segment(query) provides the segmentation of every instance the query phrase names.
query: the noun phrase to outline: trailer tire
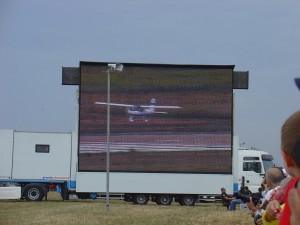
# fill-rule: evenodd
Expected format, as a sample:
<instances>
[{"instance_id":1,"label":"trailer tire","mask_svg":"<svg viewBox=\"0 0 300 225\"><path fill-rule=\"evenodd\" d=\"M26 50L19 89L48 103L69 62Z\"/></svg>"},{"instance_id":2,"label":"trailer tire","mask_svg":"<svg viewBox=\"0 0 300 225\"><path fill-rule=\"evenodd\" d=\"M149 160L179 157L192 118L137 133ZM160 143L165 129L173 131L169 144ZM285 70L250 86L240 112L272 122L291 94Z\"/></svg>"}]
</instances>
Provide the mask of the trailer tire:
<instances>
[{"instance_id":1,"label":"trailer tire","mask_svg":"<svg viewBox=\"0 0 300 225\"><path fill-rule=\"evenodd\" d=\"M149 196L145 194L136 194L135 196L134 194L133 202L134 204L139 205L145 205L147 204L149 200Z\"/></svg>"},{"instance_id":2,"label":"trailer tire","mask_svg":"<svg viewBox=\"0 0 300 225\"><path fill-rule=\"evenodd\" d=\"M162 195L157 195L156 198L156 202L158 205L162 205L166 206L167 205L171 205L171 204L173 200L173 199L172 195L164 194Z\"/></svg>"},{"instance_id":3,"label":"trailer tire","mask_svg":"<svg viewBox=\"0 0 300 225\"><path fill-rule=\"evenodd\" d=\"M23 193L23 197L28 201L40 201L44 198L45 194L43 187L37 184L28 184L30 185L26 185Z\"/></svg>"},{"instance_id":4,"label":"trailer tire","mask_svg":"<svg viewBox=\"0 0 300 225\"><path fill-rule=\"evenodd\" d=\"M194 206L196 202L196 196L192 195L183 195L181 196L180 196L179 200L179 204L183 206Z\"/></svg>"}]
</instances>

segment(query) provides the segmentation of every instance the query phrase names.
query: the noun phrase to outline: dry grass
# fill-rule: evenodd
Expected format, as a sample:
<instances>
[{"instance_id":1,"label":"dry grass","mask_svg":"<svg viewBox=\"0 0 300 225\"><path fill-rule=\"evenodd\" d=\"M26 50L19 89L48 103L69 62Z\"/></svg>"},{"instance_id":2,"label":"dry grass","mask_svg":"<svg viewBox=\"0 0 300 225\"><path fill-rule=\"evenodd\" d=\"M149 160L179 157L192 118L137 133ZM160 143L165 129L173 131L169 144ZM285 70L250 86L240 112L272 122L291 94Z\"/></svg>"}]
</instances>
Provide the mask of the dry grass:
<instances>
[{"instance_id":1,"label":"dry grass","mask_svg":"<svg viewBox=\"0 0 300 225\"><path fill-rule=\"evenodd\" d=\"M193 207L183 207L174 202L171 206L159 206L153 203L143 206L139 206L117 200L111 200L110 205L110 211L107 212L105 206L105 200L80 200L64 201L58 200L56 194L50 193L48 201L34 202L28 202L20 200L16 201L0 200L0 225L45 225L49 224L54 225L72 225L87 224L91 225L95 224L99 225L142 225L146 224L153 225L181 225L185 224L190 225L233 225L253 224L252 218L245 212L239 211L229 212L218 203L200 203Z\"/></svg>"}]
</instances>

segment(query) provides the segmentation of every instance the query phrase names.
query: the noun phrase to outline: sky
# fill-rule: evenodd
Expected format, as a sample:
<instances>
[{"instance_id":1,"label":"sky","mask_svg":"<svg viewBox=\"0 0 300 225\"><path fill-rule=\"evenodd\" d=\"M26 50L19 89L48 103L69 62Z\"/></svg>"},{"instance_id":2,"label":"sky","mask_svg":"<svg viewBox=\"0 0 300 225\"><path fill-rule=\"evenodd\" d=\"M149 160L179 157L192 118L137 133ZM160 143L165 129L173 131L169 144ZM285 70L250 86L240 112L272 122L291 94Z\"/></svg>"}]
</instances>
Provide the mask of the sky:
<instances>
[{"instance_id":1,"label":"sky","mask_svg":"<svg viewBox=\"0 0 300 225\"><path fill-rule=\"evenodd\" d=\"M300 77L300 0L267 0L263 1L217 0L91 0L0 0L0 129L14 129L20 131L65 132L74 131L76 122L76 86L63 86L61 82L62 67L79 67L79 61L178 64L221 65L235 65L234 71L249 71L249 90L234 90L234 133L239 136L239 143L245 143L243 147L252 147L272 153L278 165L283 165L280 153L280 130L282 124L288 116L299 109L300 101L300 93L294 82L294 78Z\"/></svg>"}]
</instances>

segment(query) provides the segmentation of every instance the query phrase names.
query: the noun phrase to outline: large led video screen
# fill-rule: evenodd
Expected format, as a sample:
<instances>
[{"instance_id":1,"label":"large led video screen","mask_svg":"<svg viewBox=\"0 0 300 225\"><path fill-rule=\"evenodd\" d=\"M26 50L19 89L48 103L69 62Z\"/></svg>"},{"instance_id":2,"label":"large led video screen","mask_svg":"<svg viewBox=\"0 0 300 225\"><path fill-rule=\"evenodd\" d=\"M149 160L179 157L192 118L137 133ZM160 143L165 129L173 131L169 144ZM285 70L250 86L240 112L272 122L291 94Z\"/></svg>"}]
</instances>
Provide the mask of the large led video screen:
<instances>
[{"instance_id":1,"label":"large led video screen","mask_svg":"<svg viewBox=\"0 0 300 225\"><path fill-rule=\"evenodd\" d=\"M109 148L110 172L128 172L193 173L219 173L228 174L232 173L233 93L232 83L233 79L233 66L168 65L158 64L144 64L124 63L122 72L113 71L109 73L110 78L109 129L109 140L107 136L108 88L107 63L100 63L80 62L80 96L78 165L79 171L106 171L106 163L107 149Z\"/></svg>"}]
</instances>

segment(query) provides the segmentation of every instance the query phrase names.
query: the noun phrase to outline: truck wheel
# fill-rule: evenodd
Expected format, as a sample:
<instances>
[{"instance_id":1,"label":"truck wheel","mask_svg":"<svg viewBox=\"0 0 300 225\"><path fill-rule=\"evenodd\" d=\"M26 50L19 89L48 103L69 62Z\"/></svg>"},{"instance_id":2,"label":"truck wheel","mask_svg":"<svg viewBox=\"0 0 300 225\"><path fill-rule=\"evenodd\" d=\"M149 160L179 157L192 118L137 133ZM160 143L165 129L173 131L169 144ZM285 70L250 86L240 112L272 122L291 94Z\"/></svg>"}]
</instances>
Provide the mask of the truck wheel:
<instances>
[{"instance_id":1,"label":"truck wheel","mask_svg":"<svg viewBox=\"0 0 300 225\"><path fill-rule=\"evenodd\" d=\"M156 203L159 205L170 205L172 203L173 199L174 198L170 195L166 195L168 194L164 195L158 195L156 198Z\"/></svg>"},{"instance_id":2,"label":"truck wheel","mask_svg":"<svg viewBox=\"0 0 300 225\"><path fill-rule=\"evenodd\" d=\"M179 204L183 206L194 206L196 202L196 197L193 195L184 195L180 197L179 200Z\"/></svg>"},{"instance_id":3,"label":"truck wheel","mask_svg":"<svg viewBox=\"0 0 300 225\"><path fill-rule=\"evenodd\" d=\"M45 194L43 189L40 185L34 184L30 184L25 187L23 195L27 201L41 201L43 198Z\"/></svg>"},{"instance_id":4,"label":"truck wheel","mask_svg":"<svg viewBox=\"0 0 300 225\"><path fill-rule=\"evenodd\" d=\"M141 205L145 205L147 204L149 200L149 196L145 194L136 194L135 196L134 194L133 203L136 204Z\"/></svg>"}]
</instances>

